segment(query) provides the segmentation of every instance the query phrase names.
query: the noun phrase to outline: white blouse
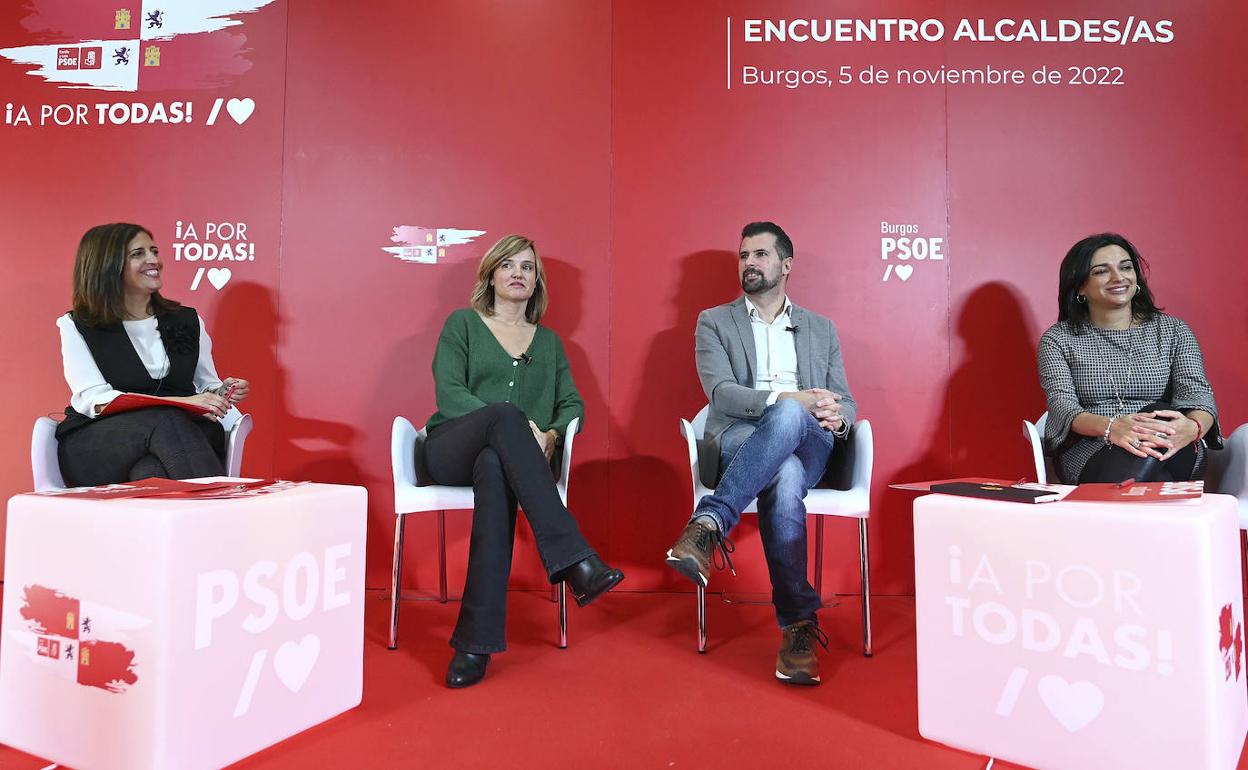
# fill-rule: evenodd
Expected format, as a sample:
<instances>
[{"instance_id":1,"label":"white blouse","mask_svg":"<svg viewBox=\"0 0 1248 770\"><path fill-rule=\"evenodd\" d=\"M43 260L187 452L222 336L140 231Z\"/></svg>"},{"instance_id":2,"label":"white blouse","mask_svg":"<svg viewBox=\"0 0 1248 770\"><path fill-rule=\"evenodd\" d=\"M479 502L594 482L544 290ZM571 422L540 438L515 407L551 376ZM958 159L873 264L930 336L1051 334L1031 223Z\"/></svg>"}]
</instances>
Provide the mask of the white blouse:
<instances>
[{"instance_id":1,"label":"white blouse","mask_svg":"<svg viewBox=\"0 0 1248 770\"><path fill-rule=\"evenodd\" d=\"M88 347L69 315L59 316L56 322L60 332L64 374L71 391L70 405L80 414L92 418L97 417L96 406L103 406L122 393L105 380ZM157 318L151 317L146 319L122 322L126 332L150 377L158 380L169 372L170 361L158 331ZM199 323L199 356L193 377L193 384L197 393L220 388L222 383L216 371L211 352L211 342L201 317ZM227 430L242 415L232 406L221 422Z\"/></svg>"}]
</instances>

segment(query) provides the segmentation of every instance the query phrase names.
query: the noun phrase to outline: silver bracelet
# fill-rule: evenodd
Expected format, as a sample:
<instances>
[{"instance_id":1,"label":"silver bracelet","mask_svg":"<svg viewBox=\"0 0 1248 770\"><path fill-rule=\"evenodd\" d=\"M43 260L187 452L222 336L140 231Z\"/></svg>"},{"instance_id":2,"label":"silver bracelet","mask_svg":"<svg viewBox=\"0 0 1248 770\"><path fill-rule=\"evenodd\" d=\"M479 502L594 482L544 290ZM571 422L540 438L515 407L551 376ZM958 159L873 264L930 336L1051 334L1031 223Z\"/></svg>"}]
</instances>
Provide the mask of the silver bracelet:
<instances>
[{"instance_id":1,"label":"silver bracelet","mask_svg":"<svg viewBox=\"0 0 1248 770\"><path fill-rule=\"evenodd\" d=\"M1103 434L1102 440L1105 445L1111 445L1109 438L1113 423L1120 415L1117 414L1111 417Z\"/></svg>"}]
</instances>

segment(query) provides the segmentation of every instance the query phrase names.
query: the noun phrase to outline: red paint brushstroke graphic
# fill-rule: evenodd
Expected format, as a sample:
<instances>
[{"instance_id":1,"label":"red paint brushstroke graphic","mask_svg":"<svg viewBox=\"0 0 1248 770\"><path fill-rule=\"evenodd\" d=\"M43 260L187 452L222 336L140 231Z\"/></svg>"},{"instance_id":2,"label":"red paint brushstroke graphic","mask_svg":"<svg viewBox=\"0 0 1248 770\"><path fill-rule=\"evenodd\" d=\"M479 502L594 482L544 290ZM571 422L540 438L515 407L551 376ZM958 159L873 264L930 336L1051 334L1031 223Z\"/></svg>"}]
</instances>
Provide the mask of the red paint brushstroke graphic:
<instances>
[{"instance_id":1,"label":"red paint brushstroke graphic","mask_svg":"<svg viewBox=\"0 0 1248 770\"><path fill-rule=\"evenodd\" d=\"M118 40L135 39L139 37L142 14L142 2L135 0L40 0L29 5L29 13L21 20L22 27L32 35L28 44L67 43L85 40ZM117 29L118 11L129 11L130 27L123 29Z\"/></svg>"},{"instance_id":2,"label":"red paint brushstroke graphic","mask_svg":"<svg viewBox=\"0 0 1248 770\"><path fill-rule=\"evenodd\" d=\"M91 79L56 78L70 87L137 89L146 92L191 89L215 89L227 86L253 67L252 56L254 45L238 28L275 0L237 0L231 3L169 3L167 8L145 8L143 0L25 0L26 14L21 21L24 34L18 39L0 40L0 49L55 45L57 49L52 72L101 69L116 50L128 50L127 68L132 60L137 60L137 84L133 72L118 81L106 79L107 86ZM104 46L89 45L103 40Z\"/></svg>"},{"instance_id":3,"label":"red paint brushstroke graphic","mask_svg":"<svg viewBox=\"0 0 1248 770\"><path fill-rule=\"evenodd\" d=\"M112 692L122 692L129 686L137 682L137 676L133 670L134 653L119 643L98 641L83 642L79 651L77 675L77 682L82 685L97 687Z\"/></svg>"},{"instance_id":4,"label":"red paint brushstroke graphic","mask_svg":"<svg viewBox=\"0 0 1248 770\"><path fill-rule=\"evenodd\" d=\"M22 617L27 620L31 630L37 633L50 634L77 640L79 634L80 604L78 599L64 595L52 589L37 584L24 587L24 599L20 611Z\"/></svg>"},{"instance_id":5,"label":"red paint brushstroke graphic","mask_svg":"<svg viewBox=\"0 0 1248 770\"><path fill-rule=\"evenodd\" d=\"M1236 623L1234 619L1232 605L1228 603L1220 609L1219 620L1219 649L1222 653L1226 672L1225 677L1229 682L1233 677L1237 682L1242 670L1243 632L1242 622Z\"/></svg>"},{"instance_id":6,"label":"red paint brushstroke graphic","mask_svg":"<svg viewBox=\"0 0 1248 770\"><path fill-rule=\"evenodd\" d=\"M1243 635L1243 630L1242 623L1237 624L1234 641L1234 652L1235 678L1237 682L1241 672L1242 665Z\"/></svg>"},{"instance_id":7,"label":"red paint brushstroke graphic","mask_svg":"<svg viewBox=\"0 0 1248 770\"><path fill-rule=\"evenodd\" d=\"M251 68L252 64L248 57L247 37L241 33L221 31L204 34L180 35L172 40L145 42L143 46L155 45L160 49L160 65L140 68L140 89L145 92L188 88L203 89L224 87Z\"/></svg>"},{"instance_id":8,"label":"red paint brushstroke graphic","mask_svg":"<svg viewBox=\"0 0 1248 770\"><path fill-rule=\"evenodd\" d=\"M41 585L30 585L24 587L24 602L18 611L27 622L28 630L37 636L33 643L35 656L69 663L69 669L59 669L66 675L75 677L78 684L99 688L115 693L123 692L139 680L134 671L135 652L120 643L86 638L92 635L92 617L80 617L84 606L79 599ZM108 612L108 608L88 604L87 614L92 615L99 611Z\"/></svg>"}]
</instances>

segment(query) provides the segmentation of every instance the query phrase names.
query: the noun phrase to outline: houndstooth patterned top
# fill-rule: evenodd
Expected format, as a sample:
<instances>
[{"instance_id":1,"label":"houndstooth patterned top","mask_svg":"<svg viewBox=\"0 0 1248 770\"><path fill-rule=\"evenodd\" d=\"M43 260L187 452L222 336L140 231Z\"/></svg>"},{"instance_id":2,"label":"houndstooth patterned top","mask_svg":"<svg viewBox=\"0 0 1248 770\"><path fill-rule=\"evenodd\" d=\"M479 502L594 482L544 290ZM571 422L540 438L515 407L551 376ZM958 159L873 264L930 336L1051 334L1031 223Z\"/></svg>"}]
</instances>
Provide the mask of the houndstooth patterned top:
<instances>
[{"instance_id":1,"label":"houndstooth patterned top","mask_svg":"<svg viewBox=\"0 0 1248 770\"><path fill-rule=\"evenodd\" d=\"M1219 447L1215 399L1205 374L1201 350L1189 326L1180 319L1157 312L1149 321L1129 329L1108 329L1062 321L1051 326L1041 337L1038 354L1040 381L1046 393L1048 414L1045 436L1046 451L1057 456L1063 480L1074 484L1087 461L1105 445L1100 437L1083 436L1070 432L1072 422L1079 413L1088 412L1107 417L1122 413L1132 413L1153 402L1168 402L1177 410L1201 409L1215 416L1215 423L1205 440ZM1197 475L1204 466L1204 445L1198 446Z\"/></svg>"}]
</instances>

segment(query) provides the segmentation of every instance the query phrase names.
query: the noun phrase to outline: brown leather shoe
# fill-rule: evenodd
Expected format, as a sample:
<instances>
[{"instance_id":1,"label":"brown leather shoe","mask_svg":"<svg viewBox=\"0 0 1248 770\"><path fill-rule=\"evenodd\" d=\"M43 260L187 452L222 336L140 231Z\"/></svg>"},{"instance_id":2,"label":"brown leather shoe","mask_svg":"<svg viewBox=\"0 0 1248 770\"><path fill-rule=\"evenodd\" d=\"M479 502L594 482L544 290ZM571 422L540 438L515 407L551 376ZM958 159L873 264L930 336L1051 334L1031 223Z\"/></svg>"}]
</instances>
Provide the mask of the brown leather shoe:
<instances>
[{"instance_id":1,"label":"brown leather shoe","mask_svg":"<svg viewBox=\"0 0 1248 770\"><path fill-rule=\"evenodd\" d=\"M718 529L700 520L694 520L688 524L674 545L667 553L666 563L681 574L702 587L707 587L715 550L718 548L728 568L733 569L728 555L735 549L731 541L721 536ZM723 564L716 564L717 568L724 569Z\"/></svg>"},{"instance_id":2,"label":"brown leather shoe","mask_svg":"<svg viewBox=\"0 0 1248 770\"><path fill-rule=\"evenodd\" d=\"M782 643L777 659L775 676L781 681L788 684L814 686L820 683L819 666L814 647L816 643L827 649L828 639L814 620L805 620L782 628Z\"/></svg>"}]
</instances>

